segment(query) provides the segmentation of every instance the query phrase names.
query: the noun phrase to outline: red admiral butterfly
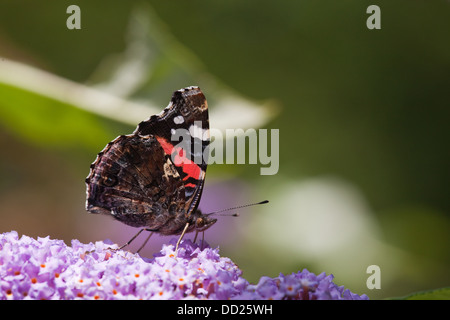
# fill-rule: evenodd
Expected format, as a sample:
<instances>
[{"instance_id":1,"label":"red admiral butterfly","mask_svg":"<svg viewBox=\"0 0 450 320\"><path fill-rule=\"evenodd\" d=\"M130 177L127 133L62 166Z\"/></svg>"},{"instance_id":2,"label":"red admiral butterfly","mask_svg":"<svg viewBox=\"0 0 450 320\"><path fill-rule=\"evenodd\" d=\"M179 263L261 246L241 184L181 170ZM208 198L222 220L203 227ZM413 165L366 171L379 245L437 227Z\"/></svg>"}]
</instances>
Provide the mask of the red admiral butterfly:
<instances>
[{"instance_id":1,"label":"red admiral butterfly","mask_svg":"<svg viewBox=\"0 0 450 320\"><path fill-rule=\"evenodd\" d=\"M99 154L90 168L90 173L86 179L87 191L86 208L88 212L110 215L121 222L134 227L144 227L125 246L144 230L156 232L165 235L180 235L178 244L186 232L201 232L212 226L217 220L202 213L198 208L203 188L207 164L207 160L203 155L210 142L208 111L207 101L199 87L188 87L174 92L170 103L160 114L151 116L148 120L141 122L132 134L119 136L108 144ZM189 130L193 153L187 148L183 149L174 145L171 138L177 129ZM197 163L191 160L201 145L202 161Z\"/></svg>"}]
</instances>

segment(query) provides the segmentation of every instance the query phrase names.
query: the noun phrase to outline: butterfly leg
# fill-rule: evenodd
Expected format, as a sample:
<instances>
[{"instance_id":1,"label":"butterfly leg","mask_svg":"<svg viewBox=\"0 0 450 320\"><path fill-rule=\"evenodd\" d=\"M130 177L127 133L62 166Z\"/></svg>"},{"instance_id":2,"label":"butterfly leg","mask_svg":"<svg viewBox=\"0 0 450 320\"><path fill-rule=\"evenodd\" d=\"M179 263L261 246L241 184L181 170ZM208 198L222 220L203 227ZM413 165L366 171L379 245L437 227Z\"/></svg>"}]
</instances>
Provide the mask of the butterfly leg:
<instances>
[{"instance_id":1,"label":"butterfly leg","mask_svg":"<svg viewBox=\"0 0 450 320\"><path fill-rule=\"evenodd\" d=\"M196 230L195 236L193 242L194 243L195 243L199 232L197 231Z\"/></svg>"},{"instance_id":2,"label":"butterfly leg","mask_svg":"<svg viewBox=\"0 0 450 320\"><path fill-rule=\"evenodd\" d=\"M187 229L188 229L189 225L189 223L187 223L182 232L178 240L176 245L175 252L179 251L178 250L178 247L181 241L185 234Z\"/></svg>"},{"instance_id":3,"label":"butterfly leg","mask_svg":"<svg viewBox=\"0 0 450 320\"><path fill-rule=\"evenodd\" d=\"M204 237L205 231L202 231L202 238L201 242L200 249L203 250L204 241ZM199 232L200 231L196 231L195 237L194 238L193 243L196 243L196 240L198 236Z\"/></svg>"},{"instance_id":4,"label":"butterfly leg","mask_svg":"<svg viewBox=\"0 0 450 320\"><path fill-rule=\"evenodd\" d=\"M109 248L109 250L114 251L118 251L122 249L131 244L131 242L145 230L148 230L146 229L141 229L138 233L133 236L128 242L118 248ZM87 254L89 254L95 251L96 250L94 250L85 252ZM149 236L144 244L148 241L149 238ZM140 247L139 251L141 249Z\"/></svg>"},{"instance_id":5,"label":"butterfly leg","mask_svg":"<svg viewBox=\"0 0 450 320\"><path fill-rule=\"evenodd\" d=\"M116 250L120 250L127 246L131 244L133 240L137 237L145 230L147 229L141 229L138 233L131 238L128 242L121 246L117 249L113 249Z\"/></svg>"},{"instance_id":6,"label":"butterfly leg","mask_svg":"<svg viewBox=\"0 0 450 320\"><path fill-rule=\"evenodd\" d=\"M201 250L205 249L204 248L203 245L204 247L204 239L205 231L203 231L202 234Z\"/></svg>"},{"instance_id":7,"label":"butterfly leg","mask_svg":"<svg viewBox=\"0 0 450 320\"><path fill-rule=\"evenodd\" d=\"M145 241L137 251L136 253L139 253L145 246L149 240L150 238L153 234L153 232L150 232L150 233L146 240Z\"/></svg>"}]
</instances>

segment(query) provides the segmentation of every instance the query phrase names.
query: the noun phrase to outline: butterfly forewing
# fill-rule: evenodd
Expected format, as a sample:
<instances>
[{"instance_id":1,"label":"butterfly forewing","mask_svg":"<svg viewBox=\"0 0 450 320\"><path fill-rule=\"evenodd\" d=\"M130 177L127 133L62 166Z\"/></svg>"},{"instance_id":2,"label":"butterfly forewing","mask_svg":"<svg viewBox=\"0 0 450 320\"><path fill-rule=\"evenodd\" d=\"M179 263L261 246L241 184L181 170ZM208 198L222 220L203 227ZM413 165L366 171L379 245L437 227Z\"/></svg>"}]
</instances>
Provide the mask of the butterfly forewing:
<instances>
[{"instance_id":1,"label":"butterfly forewing","mask_svg":"<svg viewBox=\"0 0 450 320\"><path fill-rule=\"evenodd\" d=\"M197 87L190 87L174 92L168 107L164 109L162 113L151 117L146 121L141 122L135 131L136 134L147 134L152 133L156 135L158 140L166 153L169 155L185 186L185 211L189 214L196 210L198 206L202 191L207 167L207 158L210 139L208 111L208 107L206 99L201 90Z\"/></svg>"}]
</instances>

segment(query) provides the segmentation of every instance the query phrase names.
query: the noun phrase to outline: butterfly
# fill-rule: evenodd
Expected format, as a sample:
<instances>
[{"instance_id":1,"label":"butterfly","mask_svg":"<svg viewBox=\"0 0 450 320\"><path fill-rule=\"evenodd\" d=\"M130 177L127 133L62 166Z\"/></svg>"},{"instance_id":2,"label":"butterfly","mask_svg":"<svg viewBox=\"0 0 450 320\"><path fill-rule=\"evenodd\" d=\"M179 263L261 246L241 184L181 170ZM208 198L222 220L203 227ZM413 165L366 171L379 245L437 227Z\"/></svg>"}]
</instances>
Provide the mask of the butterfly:
<instances>
[{"instance_id":1,"label":"butterfly","mask_svg":"<svg viewBox=\"0 0 450 320\"><path fill-rule=\"evenodd\" d=\"M87 191L86 210L91 213L108 215L130 226L143 228L132 239L120 248L129 244L144 230L166 235L180 235L176 248L186 233L195 231L196 235L212 226L218 220L207 214L203 214L198 208L204 185L207 163L208 148L210 143L208 108L206 98L199 87L192 86L175 91L167 107L161 112L140 123L132 134L119 136L108 144L97 156L96 160L90 165L90 172L86 180ZM173 141L175 136L184 137L183 141Z\"/></svg>"}]
</instances>

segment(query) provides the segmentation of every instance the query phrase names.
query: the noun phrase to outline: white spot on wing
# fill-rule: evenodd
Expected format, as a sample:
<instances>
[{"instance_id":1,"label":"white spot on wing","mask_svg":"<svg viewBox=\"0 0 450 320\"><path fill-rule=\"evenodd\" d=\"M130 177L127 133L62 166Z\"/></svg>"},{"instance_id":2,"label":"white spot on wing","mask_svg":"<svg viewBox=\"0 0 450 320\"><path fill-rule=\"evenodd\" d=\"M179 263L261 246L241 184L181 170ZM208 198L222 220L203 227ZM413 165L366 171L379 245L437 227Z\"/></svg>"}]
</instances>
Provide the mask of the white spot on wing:
<instances>
[{"instance_id":1,"label":"white spot on wing","mask_svg":"<svg viewBox=\"0 0 450 320\"><path fill-rule=\"evenodd\" d=\"M175 124L181 124L185 121L184 120L183 116L179 115L181 116L176 116L173 120Z\"/></svg>"}]
</instances>

